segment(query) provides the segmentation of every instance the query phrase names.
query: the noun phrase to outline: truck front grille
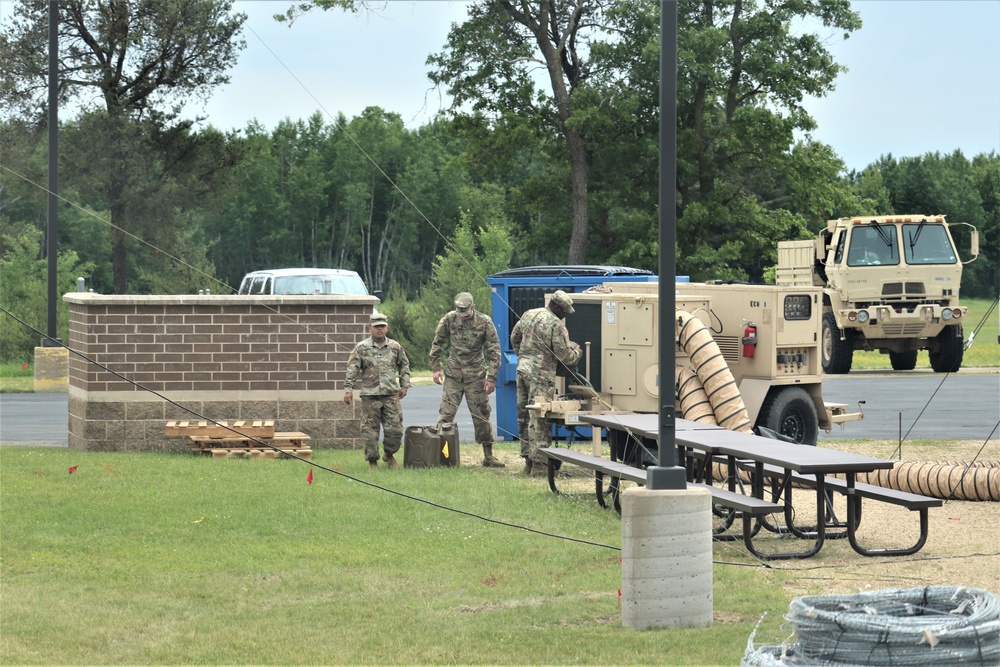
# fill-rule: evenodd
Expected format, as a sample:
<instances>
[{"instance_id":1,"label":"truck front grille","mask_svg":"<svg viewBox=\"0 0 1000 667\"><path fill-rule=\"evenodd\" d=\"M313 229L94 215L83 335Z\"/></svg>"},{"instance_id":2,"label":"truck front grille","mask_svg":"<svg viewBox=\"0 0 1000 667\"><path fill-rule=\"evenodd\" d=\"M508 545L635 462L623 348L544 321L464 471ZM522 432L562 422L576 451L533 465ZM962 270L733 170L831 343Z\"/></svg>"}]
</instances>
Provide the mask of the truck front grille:
<instances>
[{"instance_id":1,"label":"truck front grille","mask_svg":"<svg viewBox=\"0 0 1000 667\"><path fill-rule=\"evenodd\" d=\"M925 295L925 285L921 282L894 282L892 283L884 283L882 289L882 296L885 297L907 295Z\"/></svg>"},{"instance_id":2,"label":"truck front grille","mask_svg":"<svg viewBox=\"0 0 1000 667\"><path fill-rule=\"evenodd\" d=\"M920 334L924 327L924 323L919 323L892 324L883 324L883 330L887 336L894 337L899 337L916 336Z\"/></svg>"}]
</instances>

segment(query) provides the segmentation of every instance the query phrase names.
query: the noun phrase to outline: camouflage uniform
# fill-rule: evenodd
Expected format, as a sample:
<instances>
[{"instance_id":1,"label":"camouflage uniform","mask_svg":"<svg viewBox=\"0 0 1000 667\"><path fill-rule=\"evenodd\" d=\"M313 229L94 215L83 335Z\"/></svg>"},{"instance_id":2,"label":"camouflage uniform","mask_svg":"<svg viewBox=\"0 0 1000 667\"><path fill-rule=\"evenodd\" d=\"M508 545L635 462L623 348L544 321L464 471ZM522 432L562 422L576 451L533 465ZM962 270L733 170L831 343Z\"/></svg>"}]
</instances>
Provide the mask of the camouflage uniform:
<instances>
[{"instance_id":1,"label":"camouflage uniform","mask_svg":"<svg viewBox=\"0 0 1000 667\"><path fill-rule=\"evenodd\" d=\"M443 371L444 376L443 393L439 409L439 423L453 422L458 408L464 395L473 421L477 443L484 446L493 446L493 436L489 398L484 385L487 380L495 383L501 357L498 335L490 317L475 310L469 319L465 319L461 313L453 310L446 314L438 323L429 356L430 367L433 372L442 370L442 357L446 346L448 350L448 359Z\"/></svg>"},{"instance_id":2,"label":"camouflage uniform","mask_svg":"<svg viewBox=\"0 0 1000 667\"><path fill-rule=\"evenodd\" d=\"M547 308L537 308L525 312L512 331L511 338L512 347L518 354L517 373L516 377L518 421L521 444L521 456L526 458L530 467L535 464L544 465L537 452L539 448L548 446L551 442L551 427L544 418L533 418L526 408L539 396L548 401L555 397L556 363L562 363L573 368L579 361L583 353L579 346L569 340L569 335L563 322Z\"/></svg>"},{"instance_id":3,"label":"camouflage uniform","mask_svg":"<svg viewBox=\"0 0 1000 667\"><path fill-rule=\"evenodd\" d=\"M345 391L352 392L356 381L360 375L362 389L360 389L362 421L361 427L366 461L373 462L378 460L378 439L380 427L384 429L383 449L386 456L390 457L401 448L403 425L399 391L410 387L410 370L408 358L403 348L397 341L387 338L379 344L370 337L359 342L350 354L344 386Z\"/></svg>"}]
</instances>

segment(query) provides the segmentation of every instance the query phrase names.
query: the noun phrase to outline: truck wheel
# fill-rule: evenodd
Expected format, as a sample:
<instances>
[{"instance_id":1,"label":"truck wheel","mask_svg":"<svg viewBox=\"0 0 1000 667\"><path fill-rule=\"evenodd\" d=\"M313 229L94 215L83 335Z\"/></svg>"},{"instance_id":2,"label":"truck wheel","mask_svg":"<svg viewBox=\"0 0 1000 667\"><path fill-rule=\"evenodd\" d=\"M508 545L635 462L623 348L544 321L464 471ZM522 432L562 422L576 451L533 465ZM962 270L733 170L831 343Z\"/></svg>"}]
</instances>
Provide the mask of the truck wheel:
<instances>
[{"instance_id":1,"label":"truck wheel","mask_svg":"<svg viewBox=\"0 0 1000 667\"><path fill-rule=\"evenodd\" d=\"M917 349L903 352L889 352L889 356L892 368L898 371L913 370L916 366L918 354Z\"/></svg>"},{"instance_id":2,"label":"truck wheel","mask_svg":"<svg viewBox=\"0 0 1000 667\"><path fill-rule=\"evenodd\" d=\"M828 312L823 315L822 330L821 353L823 371L828 374L845 374L850 371L853 359L853 347L851 341L846 339L841 339L842 332L837 326L834 313Z\"/></svg>"},{"instance_id":3,"label":"truck wheel","mask_svg":"<svg viewBox=\"0 0 1000 667\"><path fill-rule=\"evenodd\" d=\"M816 445L818 433L818 416L812 399L803 387L783 387L774 392L766 399L759 416L758 424L788 437L801 444Z\"/></svg>"},{"instance_id":4,"label":"truck wheel","mask_svg":"<svg viewBox=\"0 0 1000 667\"><path fill-rule=\"evenodd\" d=\"M964 355L964 344L963 327L959 325L945 327L937 336L938 347L936 351L929 351L929 357L932 368L935 372L955 372L960 370Z\"/></svg>"}]
</instances>

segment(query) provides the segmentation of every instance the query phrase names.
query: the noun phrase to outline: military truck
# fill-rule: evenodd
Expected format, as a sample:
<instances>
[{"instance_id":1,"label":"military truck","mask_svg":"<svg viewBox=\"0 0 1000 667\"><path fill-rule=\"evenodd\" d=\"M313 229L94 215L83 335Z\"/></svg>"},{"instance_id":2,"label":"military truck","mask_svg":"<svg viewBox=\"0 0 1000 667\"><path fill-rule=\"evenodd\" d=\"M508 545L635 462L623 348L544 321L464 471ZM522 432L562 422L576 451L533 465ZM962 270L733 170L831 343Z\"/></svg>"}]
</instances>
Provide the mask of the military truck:
<instances>
[{"instance_id":1,"label":"military truck","mask_svg":"<svg viewBox=\"0 0 1000 667\"><path fill-rule=\"evenodd\" d=\"M885 216L860 216L831 220L815 240L779 242L776 284L791 286L819 286L823 288L822 343L822 370L829 374L845 374L851 370L854 350L876 350L889 356L893 370L914 370L919 350L926 349L934 372L953 372L960 369L964 355L963 322L968 309L959 305L962 264L950 228L960 225L970 227L970 262L978 257L978 231L967 223L948 223L943 215L912 214Z\"/></svg>"},{"instance_id":2,"label":"military truck","mask_svg":"<svg viewBox=\"0 0 1000 667\"><path fill-rule=\"evenodd\" d=\"M822 292L819 287L676 283L676 310L700 321L718 347L715 357L721 356L742 399L751 426L762 426L797 442L815 445L820 427L829 432L834 424L861 419L861 413L848 413L846 404L828 404L823 401L819 356ZM591 399L556 401L547 406L535 406L551 418L571 424L579 421L579 415L597 412L655 413L659 410L660 372L658 366L659 293L656 283L617 282L600 285L572 295L575 312L565 319L570 338L584 346L584 358L576 372L565 379L570 397L581 390L581 376ZM683 346L685 336L679 335L675 361L679 368L691 367L696 352ZM667 381L673 388L674 372ZM693 418L678 411L678 417Z\"/></svg>"}]
</instances>

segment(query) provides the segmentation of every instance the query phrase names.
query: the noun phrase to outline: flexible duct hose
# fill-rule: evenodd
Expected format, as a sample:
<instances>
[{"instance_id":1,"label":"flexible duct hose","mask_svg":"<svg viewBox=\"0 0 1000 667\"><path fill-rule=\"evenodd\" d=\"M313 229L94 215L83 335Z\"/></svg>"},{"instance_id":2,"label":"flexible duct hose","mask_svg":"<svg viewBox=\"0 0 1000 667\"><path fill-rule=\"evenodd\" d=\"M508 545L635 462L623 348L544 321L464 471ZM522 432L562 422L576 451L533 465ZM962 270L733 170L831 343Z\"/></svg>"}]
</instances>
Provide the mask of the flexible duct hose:
<instances>
[{"instance_id":1,"label":"flexible duct hose","mask_svg":"<svg viewBox=\"0 0 1000 667\"><path fill-rule=\"evenodd\" d=\"M889 470L881 470L857 476L858 480L884 487L941 499L1000 501L1000 461L979 462L970 464L966 462L933 462L899 461Z\"/></svg>"},{"instance_id":2,"label":"flexible duct hose","mask_svg":"<svg viewBox=\"0 0 1000 667\"><path fill-rule=\"evenodd\" d=\"M707 394L700 380L693 370L687 367L677 366L676 371L676 377L678 406L684 419L701 423L713 425L718 425L716 418Z\"/></svg>"},{"instance_id":3,"label":"flexible duct hose","mask_svg":"<svg viewBox=\"0 0 1000 667\"><path fill-rule=\"evenodd\" d=\"M733 376L716 342L701 320L684 311L676 310L676 332L679 343L691 359L691 364L701 383L709 401L718 424L729 430L747 433L752 433L752 424Z\"/></svg>"}]
</instances>

